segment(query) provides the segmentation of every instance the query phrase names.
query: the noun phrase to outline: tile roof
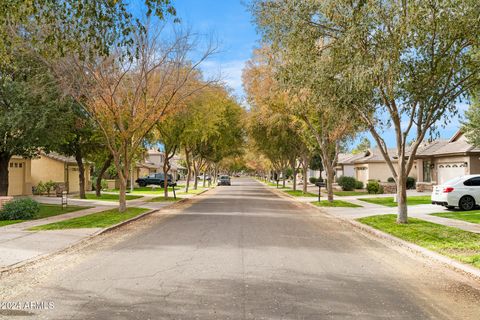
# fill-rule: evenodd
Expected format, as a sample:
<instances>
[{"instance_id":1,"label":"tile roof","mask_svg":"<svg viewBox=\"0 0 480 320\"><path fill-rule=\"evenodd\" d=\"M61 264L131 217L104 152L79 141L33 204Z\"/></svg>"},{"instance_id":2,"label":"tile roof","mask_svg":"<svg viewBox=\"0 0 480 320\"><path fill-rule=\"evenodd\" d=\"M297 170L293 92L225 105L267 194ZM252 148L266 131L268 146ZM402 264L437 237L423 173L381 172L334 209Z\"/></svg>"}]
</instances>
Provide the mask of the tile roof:
<instances>
[{"instance_id":1,"label":"tile roof","mask_svg":"<svg viewBox=\"0 0 480 320\"><path fill-rule=\"evenodd\" d=\"M41 152L41 155L45 156L51 159L59 161L64 163L73 164L77 165L75 158L71 156L67 156L54 152L47 153L43 152Z\"/></svg>"},{"instance_id":2,"label":"tile roof","mask_svg":"<svg viewBox=\"0 0 480 320\"><path fill-rule=\"evenodd\" d=\"M473 152L480 153L480 148L476 147L468 142L465 136L461 133L457 133L452 139L448 140L436 140L430 143L416 153L418 157L426 156L437 156L455 154L461 154Z\"/></svg>"},{"instance_id":3,"label":"tile roof","mask_svg":"<svg viewBox=\"0 0 480 320\"><path fill-rule=\"evenodd\" d=\"M340 153L338 157L338 164L352 164L358 159L363 157L365 153L351 154Z\"/></svg>"}]
</instances>

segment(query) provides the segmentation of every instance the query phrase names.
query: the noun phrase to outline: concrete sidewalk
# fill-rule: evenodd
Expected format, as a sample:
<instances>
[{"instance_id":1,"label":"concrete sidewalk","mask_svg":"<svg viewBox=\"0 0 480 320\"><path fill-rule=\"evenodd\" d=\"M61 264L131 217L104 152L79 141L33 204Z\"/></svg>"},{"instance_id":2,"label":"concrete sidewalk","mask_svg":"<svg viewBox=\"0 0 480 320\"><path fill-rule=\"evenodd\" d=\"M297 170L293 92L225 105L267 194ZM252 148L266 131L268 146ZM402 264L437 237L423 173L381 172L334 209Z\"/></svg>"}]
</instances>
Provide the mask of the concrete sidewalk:
<instances>
[{"instance_id":1,"label":"concrete sidewalk","mask_svg":"<svg viewBox=\"0 0 480 320\"><path fill-rule=\"evenodd\" d=\"M61 230L37 231L28 231L27 229L37 226L62 221L112 209L118 206L118 202L112 201L84 200L80 199L68 199L68 204L71 205L93 207L86 209L41 219L28 221L20 223L0 227L0 269L43 256L60 250L66 248L103 230L102 228L69 229ZM162 195L148 195L141 198L127 201L128 207L138 207L153 210L158 210L174 203L175 202L150 202L151 199ZM40 196L31 197L40 203L61 205L61 198ZM190 198L196 196L193 194L181 195L181 198Z\"/></svg>"},{"instance_id":2,"label":"concrete sidewalk","mask_svg":"<svg viewBox=\"0 0 480 320\"><path fill-rule=\"evenodd\" d=\"M339 207L321 207L321 209L330 214L339 217L353 220L364 217L377 215L390 214L397 214L397 208L384 206L358 200L363 198L382 197L388 197L393 195L364 195L360 196L346 196L342 197L338 196L333 197L336 200L341 200L362 206L357 208ZM440 217L430 215L434 213L447 212L447 209L437 205L425 204L423 205L414 205L408 207L408 211L409 217L416 218L435 223L456 228L475 233L480 233L480 224L470 223L465 221ZM302 202L313 202L319 200L315 197L293 197ZM416 192L415 190L409 190L408 196L414 196L427 195L429 194ZM322 195L322 200L327 199Z\"/></svg>"}]
</instances>

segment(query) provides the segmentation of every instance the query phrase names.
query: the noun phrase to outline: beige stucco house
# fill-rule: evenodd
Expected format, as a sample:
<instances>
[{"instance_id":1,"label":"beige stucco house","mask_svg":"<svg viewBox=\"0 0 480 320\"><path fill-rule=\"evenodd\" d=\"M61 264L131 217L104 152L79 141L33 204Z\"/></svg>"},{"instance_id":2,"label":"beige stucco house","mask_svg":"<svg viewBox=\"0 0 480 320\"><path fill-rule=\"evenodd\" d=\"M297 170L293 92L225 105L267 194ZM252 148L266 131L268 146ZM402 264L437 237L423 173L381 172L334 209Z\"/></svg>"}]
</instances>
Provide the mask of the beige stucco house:
<instances>
[{"instance_id":1,"label":"beige stucco house","mask_svg":"<svg viewBox=\"0 0 480 320\"><path fill-rule=\"evenodd\" d=\"M450 179L458 176L472 174L480 174L480 149L470 144L460 130L449 140L436 140L423 143L419 148L416 155L414 165L408 176L415 178L417 185L417 190L422 191L427 190L431 190L433 185L441 184ZM370 180L376 180L387 183L387 179L392 176L391 172L379 149L371 149L360 155L346 154L339 155L339 161L336 169L337 177L344 175L355 177L358 180L366 183ZM396 149L393 148L388 150L392 161L395 167L397 162ZM353 174L351 169L353 165Z\"/></svg>"},{"instance_id":2,"label":"beige stucco house","mask_svg":"<svg viewBox=\"0 0 480 320\"><path fill-rule=\"evenodd\" d=\"M365 184L370 180L376 180L382 182L387 182L388 178L393 176L391 171L388 165L383 156L378 148L374 148L376 149L371 149L365 152L363 157L356 159L354 163L355 174L355 178ZM398 165L397 164L396 149L393 148L388 150L389 155L394 166ZM407 175L417 179L416 162L411 172Z\"/></svg>"},{"instance_id":3,"label":"beige stucco house","mask_svg":"<svg viewBox=\"0 0 480 320\"><path fill-rule=\"evenodd\" d=\"M459 131L449 140L436 140L425 145L417 154L417 181L426 185L428 190L428 185L442 184L449 179L463 175L472 174L480 174L480 148L475 147L469 143L461 131Z\"/></svg>"},{"instance_id":4,"label":"beige stucco house","mask_svg":"<svg viewBox=\"0 0 480 320\"><path fill-rule=\"evenodd\" d=\"M378 148L374 148L359 154L343 154L339 155L339 160L336 169L336 178L344 175L353 177L367 185L369 180L376 180L382 182L387 182L388 178L393 176L389 167L383 156ZM394 166L397 164L396 149L387 149ZM416 165L415 163L409 175L410 176L416 179L417 176Z\"/></svg>"},{"instance_id":5,"label":"beige stucco house","mask_svg":"<svg viewBox=\"0 0 480 320\"><path fill-rule=\"evenodd\" d=\"M359 159L364 157L364 153L352 154L340 153L338 157L337 165L335 168L335 177L337 178L343 176L356 177L355 168L355 161Z\"/></svg>"},{"instance_id":6,"label":"beige stucco house","mask_svg":"<svg viewBox=\"0 0 480 320\"><path fill-rule=\"evenodd\" d=\"M13 156L9 163L9 180L8 195L11 196L32 195L31 165L31 160L27 159L17 156Z\"/></svg>"},{"instance_id":7,"label":"beige stucco house","mask_svg":"<svg viewBox=\"0 0 480 320\"><path fill-rule=\"evenodd\" d=\"M53 152L48 154L43 153L31 160L31 181L33 186L35 186L40 182L54 181L55 182L63 185L68 193L78 193L80 189L79 186L79 171L78 166L74 158L65 156ZM85 161L85 176L86 190L91 190L90 167L89 163Z\"/></svg>"}]
</instances>

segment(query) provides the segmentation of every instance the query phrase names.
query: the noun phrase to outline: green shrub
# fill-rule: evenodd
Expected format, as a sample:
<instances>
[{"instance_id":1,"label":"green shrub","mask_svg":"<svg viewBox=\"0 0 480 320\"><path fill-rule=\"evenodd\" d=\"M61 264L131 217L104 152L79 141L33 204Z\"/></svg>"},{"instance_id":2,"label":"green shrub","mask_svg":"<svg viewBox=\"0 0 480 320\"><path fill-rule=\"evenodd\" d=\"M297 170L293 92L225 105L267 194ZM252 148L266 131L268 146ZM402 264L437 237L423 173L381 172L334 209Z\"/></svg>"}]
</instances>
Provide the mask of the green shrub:
<instances>
[{"instance_id":1,"label":"green shrub","mask_svg":"<svg viewBox=\"0 0 480 320\"><path fill-rule=\"evenodd\" d=\"M368 193L371 194L382 194L383 192L383 188L379 183L378 181L374 180L370 180L367 184L366 188Z\"/></svg>"},{"instance_id":2,"label":"green shrub","mask_svg":"<svg viewBox=\"0 0 480 320\"><path fill-rule=\"evenodd\" d=\"M364 185L362 181L360 181L356 180L355 183L355 189L363 189Z\"/></svg>"},{"instance_id":3,"label":"green shrub","mask_svg":"<svg viewBox=\"0 0 480 320\"><path fill-rule=\"evenodd\" d=\"M396 182L394 181L396 180L392 177L389 177L387 180L387 182L392 183Z\"/></svg>"},{"instance_id":4,"label":"green shrub","mask_svg":"<svg viewBox=\"0 0 480 320\"><path fill-rule=\"evenodd\" d=\"M356 179L352 177L346 176L341 176L340 178L339 176L337 183L341 186L343 191L352 191L355 189L356 185Z\"/></svg>"},{"instance_id":5,"label":"green shrub","mask_svg":"<svg viewBox=\"0 0 480 320\"><path fill-rule=\"evenodd\" d=\"M415 187L415 179L412 177L407 177L406 185L407 189L414 189Z\"/></svg>"},{"instance_id":6,"label":"green shrub","mask_svg":"<svg viewBox=\"0 0 480 320\"><path fill-rule=\"evenodd\" d=\"M45 193L46 191L45 184L41 181L39 181L39 182L35 188L34 189L34 193L37 195L41 195Z\"/></svg>"},{"instance_id":7,"label":"green shrub","mask_svg":"<svg viewBox=\"0 0 480 320\"><path fill-rule=\"evenodd\" d=\"M0 212L0 220L18 220L31 219L35 217L38 213L40 211L40 207L39 203L32 199L28 198L21 198L23 199L18 199L8 202L4 204L2 209Z\"/></svg>"},{"instance_id":8,"label":"green shrub","mask_svg":"<svg viewBox=\"0 0 480 320\"><path fill-rule=\"evenodd\" d=\"M293 176L293 169L289 168L288 167L285 171L285 178L288 179L292 178Z\"/></svg>"},{"instance_id":9,"label":"green shrub","mask_svg":"<svg viewBox=\"0 0 480 320\"><path fill-rule=\"evenodd\" d=\"M53 190L55 190L57 184L53 181L52 180L48 181L44 184L46 192L47 192L48 196L50 196L50 192Z\"/></svg>"},{"instance_id":10,"label":"green shrub","mask_svg":"<svg viewBox=\"0 0 480 320\"><path fill-rule=\"evenodd\" d=\"M318 179L315 177L310 177L309 180L310 183L313 184L317 183Z\"/></svg>"}]
</instances>

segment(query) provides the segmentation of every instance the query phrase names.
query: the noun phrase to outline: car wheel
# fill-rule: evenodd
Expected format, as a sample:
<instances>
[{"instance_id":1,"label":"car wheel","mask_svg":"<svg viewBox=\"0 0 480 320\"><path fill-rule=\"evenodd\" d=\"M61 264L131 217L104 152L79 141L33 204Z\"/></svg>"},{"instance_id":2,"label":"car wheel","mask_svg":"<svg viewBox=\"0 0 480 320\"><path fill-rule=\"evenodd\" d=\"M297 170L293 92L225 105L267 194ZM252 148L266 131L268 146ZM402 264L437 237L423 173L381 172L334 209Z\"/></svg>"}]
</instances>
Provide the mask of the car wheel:
<instances>
[{"instance_id":1,"label":"car wheel","mask_svg":"<svg viewBox=\"0 0 480 320\"><path fill-rule=\"evenodd\" d=\"M459 201L459 208L464 211L472 210L475 206L475 201L473 197L469 196L463 196Z\"/></svg>"}]
</instances>

